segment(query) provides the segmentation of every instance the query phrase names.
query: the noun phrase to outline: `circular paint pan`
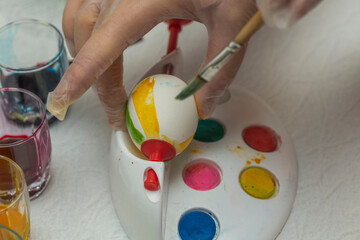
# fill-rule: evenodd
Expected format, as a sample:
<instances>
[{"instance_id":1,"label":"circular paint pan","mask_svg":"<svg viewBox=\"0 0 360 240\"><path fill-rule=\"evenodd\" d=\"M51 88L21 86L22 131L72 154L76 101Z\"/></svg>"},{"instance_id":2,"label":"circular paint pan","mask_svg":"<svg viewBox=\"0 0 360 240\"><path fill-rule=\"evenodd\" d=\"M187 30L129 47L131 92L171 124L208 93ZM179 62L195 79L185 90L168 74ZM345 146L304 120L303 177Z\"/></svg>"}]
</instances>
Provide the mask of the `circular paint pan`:
<instances>
[{"instance_id":1,"label":"circular paint pan","mask_svg":"<svg viewBox=\"0 0 360 240\"><path fill-rule=\"evenodd\" d=\"M220 225L218 220L214 214L210 211L205 209L193 209L184 213L181 218L178 224L178 230L181 240L216 240L219 234L220 229Z\"/></svg>"},{"instance_id":2,"label":"circular paint pan","mask_svg":"<svg viewBox=\"0 0 360 240\"><path fill-rule=\"evenodd\" d=\"M278 136L275 132L275 131L268 127L264 126L254 125L256 126L251 126L244 129L242 135L243 138L246 144L252 148L258 151L265 152L271 152L275 151L278 147Z\"/></svg>"},{"instance_id":3,"label":"circular paint pan","mask_svg":"<svg viewBox=\"0 0 360 240\"><path fill-rule=\"evenodd\" d=\"M208 119L202 120L204 119L199 119L197 130L196 130L194 138L195 139L202 142L214 142L218 141L223 138L225 134L225 130L223 125L221 123L214 119Z\"/></svg>"},{"instance_id":4,"label":"circular paint pan","mask_svg":"<svg viewBox=\"0 0 360 240\"><path fill-rule=\"evenodd\" d=\"M267 170L263 168L257 167L250 167L245 169L240 173L239 180L241 186L244 191L249 195L255 198L262 199L268 199L275 196L275 195L279 190L279 185L277 180L274 174Z\"/></svg>"},{"instance_id":5,"label":"circular paint pan","mask_svg":"<svg viewBox=\"0 0 360 240\"><path fill-rule=\"evenodd\" d=\"M210 190L216 188L220 184L221 180L221 171L219 166L213 162L209 160L205 159L200 159L193 161L186 165L183 171L183 179L186 185L193 189L201 191L205 191Z\"/></svg>"}]
</instances>

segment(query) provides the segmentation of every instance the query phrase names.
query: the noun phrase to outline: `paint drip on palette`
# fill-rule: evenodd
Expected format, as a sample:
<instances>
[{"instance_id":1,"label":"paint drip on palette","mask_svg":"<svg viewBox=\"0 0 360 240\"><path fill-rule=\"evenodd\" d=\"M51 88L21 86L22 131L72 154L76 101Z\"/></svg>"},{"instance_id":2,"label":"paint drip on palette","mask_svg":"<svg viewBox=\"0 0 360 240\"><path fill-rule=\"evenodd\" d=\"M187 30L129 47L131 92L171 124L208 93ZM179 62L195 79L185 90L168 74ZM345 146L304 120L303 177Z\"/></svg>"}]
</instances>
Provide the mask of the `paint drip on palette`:
<instances>
[{"instance_id":1,"label":"paint drip on palette","mask_svg":"<svg viewBox=\"0 0 360 240\"><path fill-rule=\"evenodd\" d=\"M140 149L142 143L147 140L152 139L157 139L165 141L171 144L175 147L177 154L183 151L190 143L194 136L197 127L198 119L197 111L195 101L193 97L189 97L183 101L176 100L175 97L187 84L173 75L158 74L147 78L139 83L135 88L131 94L127 105L126 116L127 126L132 140L136 146Z\"/></svg>"}]
</instances>

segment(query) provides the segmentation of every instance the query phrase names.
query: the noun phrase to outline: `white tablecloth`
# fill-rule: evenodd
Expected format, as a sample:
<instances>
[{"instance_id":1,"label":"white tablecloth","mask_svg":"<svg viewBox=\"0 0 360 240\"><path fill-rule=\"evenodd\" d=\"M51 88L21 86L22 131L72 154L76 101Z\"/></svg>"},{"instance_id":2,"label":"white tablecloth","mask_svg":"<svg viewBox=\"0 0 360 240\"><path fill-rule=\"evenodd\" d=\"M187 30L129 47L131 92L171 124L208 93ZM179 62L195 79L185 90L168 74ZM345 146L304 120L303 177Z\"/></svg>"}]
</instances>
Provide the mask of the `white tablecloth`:
<instances>
[{"instance_id":1,"label":"white tablecloth","mask_svg":"<svg viewBox=\"0 0 360 240\"><path fill-rule=\"evenodd\" d=\"M259 95L277 112L291 136L297 152L299 167L299 186L293 210L278 240L329 239L356 240L360 239L360 59L360 0L327 0L291 29L282 32L265 26L256 34L250 44L246 57L234 83L239 84ZM31 240L50 240L127 239L120 225L114 210L109 189L107 156L111 130L108 126L99 102L93 91L88 91L81 99L72 106L67 119L52 126L51 133L53 150L51 167L52 179L46 191L37 199L31 202ZM161 24L144 37L142 41L130 47L125 54L125 78L127 90L132 87L131 80L138 80L147 69L159 60L166 50L168 34L165 24ZM36 18L50 22L61 29L61 16L66 0L0 0L0 25L19 18ZM189 79L194 75L205 54L207 39L206 30L199 24L193 23L184 28L180 36L179 45L184 52L186 75Z\"/></svg>"}]
</instances>

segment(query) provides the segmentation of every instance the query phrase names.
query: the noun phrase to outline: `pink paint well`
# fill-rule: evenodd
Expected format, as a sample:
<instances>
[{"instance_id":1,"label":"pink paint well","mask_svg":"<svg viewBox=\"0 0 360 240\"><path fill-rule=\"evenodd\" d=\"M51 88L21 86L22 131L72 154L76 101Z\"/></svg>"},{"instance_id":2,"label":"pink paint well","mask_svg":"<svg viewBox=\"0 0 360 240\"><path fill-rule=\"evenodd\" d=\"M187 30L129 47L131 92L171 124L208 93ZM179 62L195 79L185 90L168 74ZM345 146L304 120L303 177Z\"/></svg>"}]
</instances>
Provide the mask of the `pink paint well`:
<instances>
[{"instance_id":1,"label":"pink paint well","mask_svg":"<svg viewBox=\"0 0 360 240\"><path fill-rule=\"evenodd\" d=\"M221 181L221 174L219 168L214 164L208 161L195 161L195 162L191 164L186 167L183 173L183 177L184 181L190 188L201 191L205 191L210 190L218 186Z\"/></svg>"}]
</instances>

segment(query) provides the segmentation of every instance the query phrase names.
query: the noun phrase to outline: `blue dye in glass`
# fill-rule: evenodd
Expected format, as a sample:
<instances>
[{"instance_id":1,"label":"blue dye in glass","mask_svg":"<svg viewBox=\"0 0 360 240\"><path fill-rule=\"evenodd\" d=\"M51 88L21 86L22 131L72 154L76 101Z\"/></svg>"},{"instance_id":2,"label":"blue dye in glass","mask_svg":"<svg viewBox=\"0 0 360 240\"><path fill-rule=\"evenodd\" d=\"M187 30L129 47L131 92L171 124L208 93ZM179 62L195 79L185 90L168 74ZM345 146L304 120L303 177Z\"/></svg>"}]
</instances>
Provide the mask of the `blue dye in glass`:
<instances>
[{"instance_id":1,"label":"blue dye in glass","mask_svg":"<svg viewBox=\"0 0 360 240\"><path fill-rule=\"evenodd\" d=\"M207 213L202 211L193 211L184 215L181 219L179 223L178 228L179 233L182 240L213 240L216 234L216 224L214 218Z\"/></svg>"}]
</instances>

